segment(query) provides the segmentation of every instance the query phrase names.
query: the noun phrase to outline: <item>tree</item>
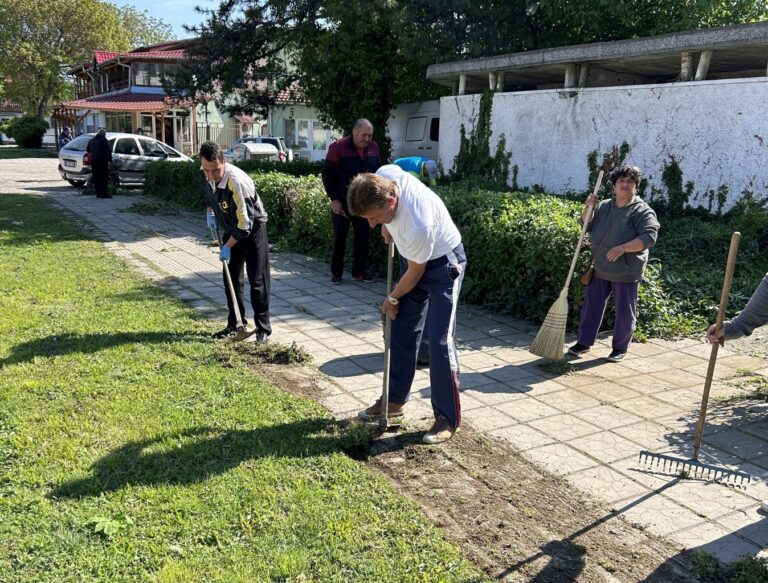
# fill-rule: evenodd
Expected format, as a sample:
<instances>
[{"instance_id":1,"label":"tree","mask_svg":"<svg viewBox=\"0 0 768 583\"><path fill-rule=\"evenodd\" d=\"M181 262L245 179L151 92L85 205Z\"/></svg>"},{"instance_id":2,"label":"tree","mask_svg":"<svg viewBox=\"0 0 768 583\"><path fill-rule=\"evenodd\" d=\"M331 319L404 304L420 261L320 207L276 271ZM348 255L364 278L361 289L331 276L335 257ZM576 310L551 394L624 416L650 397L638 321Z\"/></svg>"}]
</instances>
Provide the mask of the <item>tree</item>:
<instances>
[{"instance_id":1,"label":"tree","mask_svg":"<svg viewBox=\"0 0 768 583\"><path fill-rule=\"evenodd\" d=\"M71 66L92 60L93 50L125 51L130 49L132 39L153 38L147 30L154 26L160 26L160 34L164 30L156 19L140 17L128 28L121 23L121 12L112 4L99 0L16 0L0 3L0 78L4 80L3 97L18 103L27 111L41 116L50 101L68 97L71 93L71 85L64 79L63 72Z\"/></svg>"},{"instance_id":2,"label":"tree","mask_svg":"<svg viewBox=\"0 0 768 583\"><path fill-rule=\"evenodd\" d=\"M132 6L127 5L119 8L119 19L128 36L129 43L132 48L158 44L171 40L175 38L171 25L160 19L153 17L146 11L140 11Z\"/></svg>"},{"instance_id":3,"label":"tree","mask_svg":"<svg viewBox=\"0 0 768 583\"><path fill-rule=\"evenodd\" d=\"M710 26L752 21L768 16L765 0L547 0L313 0L223 0L216 10L202 10L208 16L206 23L189 31L200 35L196 62L186 74L188 85L178 82L173 85L181 95L206 94L231 111L264 113L280 90L298 85L326 124L347 130L358 117L368 117L374 124L377 140L383 143L389 111L399 103L436 97L443 90L425 81L425 67L431 63L559 46L651 35Z\"/></svg>"}]
</instances>

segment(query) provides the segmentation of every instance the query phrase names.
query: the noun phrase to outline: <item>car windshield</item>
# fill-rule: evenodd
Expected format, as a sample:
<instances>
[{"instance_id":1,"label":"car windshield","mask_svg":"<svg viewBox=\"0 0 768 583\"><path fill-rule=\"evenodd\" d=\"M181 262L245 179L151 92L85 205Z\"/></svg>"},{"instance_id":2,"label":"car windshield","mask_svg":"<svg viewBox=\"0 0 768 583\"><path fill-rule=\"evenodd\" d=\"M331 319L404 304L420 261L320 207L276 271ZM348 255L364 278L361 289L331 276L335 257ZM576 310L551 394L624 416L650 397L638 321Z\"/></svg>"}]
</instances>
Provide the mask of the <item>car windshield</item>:
<instances>
[{"instance_id":1,"label":"car windshield","mask_svg":"<svg viewBox=\"0 0 768 583\"><path fill-rule=\"evenodd\" d=\"M91 138L90 136L80 136L67 144L61 149L68 150L80 152L84 152Z\"/></svg>"}]
</instances>

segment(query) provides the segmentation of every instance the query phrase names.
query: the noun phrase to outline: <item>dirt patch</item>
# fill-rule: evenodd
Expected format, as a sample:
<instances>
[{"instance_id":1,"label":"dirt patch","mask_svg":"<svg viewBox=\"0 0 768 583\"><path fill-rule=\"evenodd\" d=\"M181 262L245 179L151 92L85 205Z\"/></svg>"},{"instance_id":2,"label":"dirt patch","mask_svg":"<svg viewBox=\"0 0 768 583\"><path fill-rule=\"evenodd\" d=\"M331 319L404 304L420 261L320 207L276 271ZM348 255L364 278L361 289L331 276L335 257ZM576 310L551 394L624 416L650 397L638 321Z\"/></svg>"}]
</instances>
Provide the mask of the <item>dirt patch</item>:
<instances>
[{"instance_id":1,"label":"dirt patch","mask_svg":"<svg viewBox=\"0 0 768 583\"><path fill-rule=\"evenodd\" d=\"M613 510L581 493L564 480L535 466L508 444L463 428L450 443L440 446L425 446L420 443L422 431L428 428L410 422L406 433L385 433L373 441L362 456L365 464L386 476L396 490L419 504L427 516L453 541L461 548L465 556L492 578L504 581L567 582L671 582L698 581L691 558L674 545L622 520L621 509ZM258 372L282 389L299 396L320 399L323 388L317 372L309 368L259 365Z\"/></svg>"}]
</instances>

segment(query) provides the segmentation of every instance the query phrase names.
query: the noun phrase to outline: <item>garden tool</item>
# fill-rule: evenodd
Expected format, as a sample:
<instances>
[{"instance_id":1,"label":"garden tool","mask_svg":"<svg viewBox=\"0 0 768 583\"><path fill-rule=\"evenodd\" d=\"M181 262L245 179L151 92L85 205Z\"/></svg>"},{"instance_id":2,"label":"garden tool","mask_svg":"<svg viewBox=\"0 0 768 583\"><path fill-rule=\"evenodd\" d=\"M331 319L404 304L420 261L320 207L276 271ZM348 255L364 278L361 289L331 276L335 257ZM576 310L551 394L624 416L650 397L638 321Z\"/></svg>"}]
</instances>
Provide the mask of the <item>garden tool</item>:
<instances>
[{"instance_id":1,"label":"garden tool","mask_svg":"<svg viewBox=\"0 0 768 583\"><path fill-rule=\"evenodd\" d=\"M384 328L384 357L383 382L381 400L381 412L379 422L379 430L383 432L387 430L389 426L388 415L389 393L390 370L391 358L390 350L391 338L391 317L387 313ZM388 299L392 290L394 251L394 244L391 240L388 245L387 256L387 282L386 293Z\"/></svg>"},{"instance_id":2,"label":"garden tool","mask_svg":"<svg viewBox=\"0 0 768 583\"><path fill-rule=\"evenodd\" d=\"M234 342L239 342L247 339L257 332L256 327L251 331L247 331L241 317L240 310L238 305L231 276L226 262L222 262L224 275L229 293L232 301L237 325L235 335L229 338ZM220 251L223 244L217 227L215 234L215 238L218 243ZM214 234L213 229L211 231L212 237Z\"/></svg>"},{"instance_id":3,"label":"garden tool","mask_svg":"<svg viewBox=\"0 0 768 583\"><path fill-rule=\"evenodd\" d=\"M567 300L568 292L589 221L584 221L576 249L572 260L567 278L558 298L549 310L541 327L529 350L534 355L553 360L564 360L564 346L565 334L568 312L568 304ZM602 182L604 172L601 170L594 185L593 196L597 195ZM593 217L597 204L592 208Z\"/></svg>"},{"instance_id":4,"label":"garden tool","mask_svg":"<svg viewBox=\"0 0 768 583\"><path fill-rule=\"evenodd\" d=\"M661 466L661 471L688 477L696 477L715 482L722 482L746 487L752 479L748 473L729 469L724 467L701 462L699 459L710 390L713 378L719 344L713 344L711 350L698 421L695 434L693 448L693 454L691 459L681 459L670 455L643 451L639 455L639 461L644 462L652 467ZM716 322L716 330L722 328L726 306L728 301L736 256L740 239L740 232L733 232L727 262L726 270Z\"/></svg>"}]
</instances>

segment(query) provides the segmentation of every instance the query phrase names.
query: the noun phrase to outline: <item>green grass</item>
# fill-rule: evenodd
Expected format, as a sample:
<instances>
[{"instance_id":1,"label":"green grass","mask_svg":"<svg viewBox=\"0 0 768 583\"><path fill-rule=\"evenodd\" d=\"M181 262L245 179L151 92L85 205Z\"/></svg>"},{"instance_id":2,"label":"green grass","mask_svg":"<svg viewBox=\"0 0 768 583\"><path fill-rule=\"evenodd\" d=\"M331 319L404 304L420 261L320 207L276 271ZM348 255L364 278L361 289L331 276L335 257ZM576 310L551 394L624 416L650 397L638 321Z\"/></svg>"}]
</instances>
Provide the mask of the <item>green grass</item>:
<instances>
[{"instance_id":1,"label":"green grass","mask_svg":"<svg viewBox=\"0 0 768 583\"><path fill-rule=\"evenodd\" d=\"M62 212L33 197L6 195L0 198L0 541L0 581L28 582L63 581L479 581L484 579L421 513L417 506L396 495L386 482L342 452L350 438L320 406L276 390L246 366L245 347L208 340L214 325L194 319L185 306L141 278L62 217Z\"/></svg>"},{"instance_id":2,"label":"green grass","mask_svg":"<svg viewBox=\"0 0 768 583\"><path fill-rule=\"evenodd\" d=\"M33 149L23 148L13 145L5 145L0 147L0 160L27 158L58 158L58 151L52 147L44 147L40 149Z\"/></svg>"}]
</instances>

